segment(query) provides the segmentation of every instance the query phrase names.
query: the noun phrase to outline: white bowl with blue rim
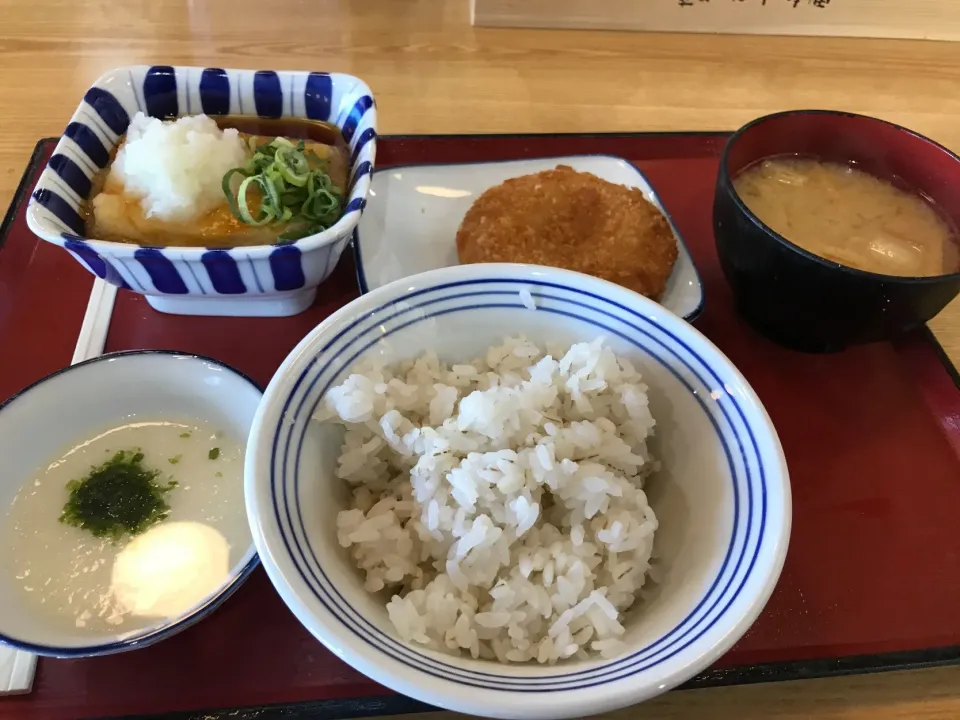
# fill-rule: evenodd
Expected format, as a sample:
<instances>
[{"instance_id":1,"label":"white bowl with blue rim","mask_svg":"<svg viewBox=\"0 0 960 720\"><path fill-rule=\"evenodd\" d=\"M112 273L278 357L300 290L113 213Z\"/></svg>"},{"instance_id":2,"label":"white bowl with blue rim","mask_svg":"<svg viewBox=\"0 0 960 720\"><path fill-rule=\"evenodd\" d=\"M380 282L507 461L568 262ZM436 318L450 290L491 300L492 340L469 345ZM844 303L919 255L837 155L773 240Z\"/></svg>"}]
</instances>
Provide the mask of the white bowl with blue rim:
<instances>
[{"instance_id":1,"label":"white bowl with blue rim","mask_svg":"<svg viewBox=\"0 0 960 720\"><path fill-rule=\"evenodd\" d=\"M144 294L151 306L162 312L192 315L252 316L282 316L300 313L313 303L319 285L330 275L350 240L366 203L376 152L376 108L370 88L358 78L338 73L157 66L131 66L108 71L88 90L66 128L38 182L27 209L27 224L37 236L65 248L92 273L116 286ZM162 119L197 114L309 119L330 122L339 128L350 146L350 178L345 213L334 226L320 233L281 245L223 248L157 247L111 242L86 237L79 207L89 194L92 175L106 164L137 110Z\"/></svg>"},{"instance_id":2,"label":"white bowl with blue rim","mask_svg":"<svg viewBox=\"0 0 960 720\"><path fill-rule=\"evenodd\" d=\"M639 702L678 685L711 665L750 627L772 592L786 556L791 524L791 498L787 467L774 427L757 396L731 362L697 330L656 303L626 289L580 274L538 266L489 264L442 268L393 282L358 298L320 324L291 352L267 388L248 440L245 479L248 514L263 565L283 599L306 628L343 660L381 684L428 703L458 711L502 718L562 718L589 715ZM627 625L628 652L618 658L537 666L509 666L447 655L404 644L393 630L381 599L364 592L360 575L337 542L335 518L350 496L334 473L341 435L330 425L310 421L327 389L341 381L357 360L405 360L432 349L448 361L472 359L505 336L518 333L537 341L570 342L604 336L614 349L630 358L644 375L657 428L653 449L663 466L645 488L660 521L654 552L663 577ZM520 294L529 290L537 309L528 310Z\"/></svg>"},{"instance_id":3,"label":"white bowl with blue rim","mask_svg":"<svg viewBox=\"0 0 960 720\"><path fill-rule=\"evenodd\" d=\"M560 165L568 165L577 171L590 173L608 182L639 189L647 200L661 211L668 220L677 245L678 255L664 292L658 300L667 309L689 321L695 320L704 307L704 295L701 281L691 255L667 210L652 184L633 163L621 157L594 154L515 160L399 166L376 170L372 178L369 204L358 225L353 246L360 290L365 293L394 281L425 271L458 264L456 235L465 214L483 192L512 178L551 170Z\"/></svg>"},{"instance_id":4,"label":"white bowl with blue rim","mask_svg":"<svg viewBox=\"0 0 960 720\"><path fill-rule=\"evenodd\" d=\"M73 443L82 442L112 426L156 418L196 419L210 423L242 441L246 438L263 393L254 382L237 371L211 358L168 351L131 351L105 355L64 368L22 390L0 406L0 453L5 466L0 481L0 522L9 522L8 510L21 487ZM211 615L243 582L259 563L251 537L236 533L240 540L229 548L229 572L215 590L198 603L176 616L152 621L137 630L118 632L67 631L30 605L7 564L0 561L0 643L37 654L56 657L85 657L111 654L145 647L170 637ZM218 530L220 522L245 523L242 498L243 486L239 480L226 491L241 496L235 504L241 517L207 518L210 527Z\"/></svg>"}]
</instances>

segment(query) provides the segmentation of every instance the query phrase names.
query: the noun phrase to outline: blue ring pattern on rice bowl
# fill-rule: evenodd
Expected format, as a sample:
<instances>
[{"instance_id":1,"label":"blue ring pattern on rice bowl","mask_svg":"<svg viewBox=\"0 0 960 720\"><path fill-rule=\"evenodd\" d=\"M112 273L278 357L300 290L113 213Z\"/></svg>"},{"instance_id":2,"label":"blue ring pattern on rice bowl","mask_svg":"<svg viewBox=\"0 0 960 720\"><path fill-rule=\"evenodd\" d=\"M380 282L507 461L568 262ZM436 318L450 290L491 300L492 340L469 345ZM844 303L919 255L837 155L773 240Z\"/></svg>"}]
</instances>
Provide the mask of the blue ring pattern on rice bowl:
<instances>
[{"instance_id":1,"label":"blue ring pattern on rice bowl","mask_svg":"<svg viewBox=\"0 0 960 720\"><path fill-rule=\"evenodd\" d=\"M409 668L450 682L507 692L548 692L579 689L614 682L660 664L700 639L730 608L750 578L765 539L767 508L767 481L759 447L742 407L729 392L708 405L699 394L707 387L724 384L720 375L684 342L649 319L613 301L588 292L553 283L520 278L452 282L407 294L383 305L350 324L320 350L295 381L280 415L286 420L273 432L269 482L271 501L282 540L304 583L327 611L360 640ZM525 677L467 670L422 652L382 632L350 606L325 573L310 546L298 503L298 462L309 420L327 391L374 344L403 329L437 316L493 308L529 309L520 292L535 285L538 289L536 311L568 316L643 350L673 374L696 398L722 443L733 482L734 522L725 558L708 591L688 616L657 641L640 650L583 670L571 665L571 672ZM620 318L625 313L631 317L629 324Z\"/></svg>"}]
</instances>

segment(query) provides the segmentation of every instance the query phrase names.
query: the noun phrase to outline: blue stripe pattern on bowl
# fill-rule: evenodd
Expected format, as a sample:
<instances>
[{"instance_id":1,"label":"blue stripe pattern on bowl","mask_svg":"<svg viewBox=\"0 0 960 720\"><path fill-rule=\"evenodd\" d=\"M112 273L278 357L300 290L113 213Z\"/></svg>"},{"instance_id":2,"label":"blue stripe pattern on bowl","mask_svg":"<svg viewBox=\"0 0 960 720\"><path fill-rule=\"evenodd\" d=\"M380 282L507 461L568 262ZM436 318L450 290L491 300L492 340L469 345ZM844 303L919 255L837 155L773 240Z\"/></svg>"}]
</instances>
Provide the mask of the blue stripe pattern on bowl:
<instances>
[{"instance_id":1,"label":"blue stripe pattern on bowl","mask_svg":"<svg viewBox=\"0 0 960 720\"><path fill-rule=\"evenodd\" d=\"M404 295L359 318L325 345L297 378L281 412L284 422L273 432L269 482L273 512L283 543L301 578L318 602L357 639L415 671L467 686L507 692L537 693L573 690L611 683L657 666L702 638L732 606L752 573L765 538L767 515L767 475L757 441L742 406L730 393L711 397L710 389L724 384L717 372L685 342L641 314L598 295L549 282L520 278L453 282ZM352 608L321 567L308 539L309 535L300 512L298 462L307 427L325 392L367 351L396 332L442 315L462 314L466 323L473 311L494 308L524 309L517 293L536 285L538 312L554 313L586 323L599 332L641 348L686 386L712 424L722 442L733 485L734 519L724 561L703 599L681 622L653 644L595 668L526 678L488 672L466 670L427 655L381 631Z\"/></svg>"},{"instance_id":2,"label":"blue stripe pattern on bowl","mask_svg":"<svg viewBox=\"0 0 960 720\"><path fill-rule=\"evenodd\" d=\"M66 129L31 198L28 220L32 230L45 239L63 246L94 274L118 286L153 295L277 295L314 287L330 273L350 239L366 200L376 152L376 117L374 100L365 84L349 75L314 72L259 71L161 66L140 66L116 70L103 76L87 93ZM349 145L350 171L344 216L332 229L289 245L248 248L161 248L100 242L84 237L83 204L88 199L94 174L109 163L110 155L137 110L163 118L194 113L248 115L272 118L287 117L323 120L339 127Z\"/></svg>"}]
</instances>

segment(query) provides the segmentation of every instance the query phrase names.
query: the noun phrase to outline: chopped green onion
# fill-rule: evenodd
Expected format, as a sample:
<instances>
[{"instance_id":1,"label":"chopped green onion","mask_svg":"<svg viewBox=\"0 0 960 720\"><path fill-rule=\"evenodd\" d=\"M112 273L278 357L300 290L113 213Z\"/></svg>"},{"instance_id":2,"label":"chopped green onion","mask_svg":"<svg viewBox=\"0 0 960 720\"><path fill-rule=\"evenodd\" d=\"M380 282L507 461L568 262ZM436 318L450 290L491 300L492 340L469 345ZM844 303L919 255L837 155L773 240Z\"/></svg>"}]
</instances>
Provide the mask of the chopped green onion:
<instances>
[{"instance_id":1,"label":"chopped green onion","mask_svg":"<svg viewBox=\"0 0 960 720\"><path fill-rule=\"evenodd\" d=\"M241 182L237 195L237 200L239 208L239 219L248 224L254 226L258 226L263 225L275 218L274 217L267 202L262 202L259 217L254 218L250 210L247 199L248 190L250 186L255 184L264 190L267 184L261 176L254 175L246 178Z\"/></svg>"},{"instance_id":2,"label":"chopped green onion","mask_svg":"<svg viewBox=\"0 0 960 720\"><path fill-rule=\"evenodd\" d=\"M248 174L241 168L235 168L228 171L224 176L222 182L222 189L227 199L231 211L234 216L240 219L240 214L239 207L237 202L236 195L233 190L232 185L234 175L238 175L245 178Z\"/></svg>"},{"instance_id":3,"label":"chopped green onion","mask_svg":"<svg viewBox=\"0 0 960 720\"><path fill-rule=\"evenodd\" d=\"M308 162L303 152L298 152L296 148L277 150L275 157L275 163L282 177L296 187L302 187L306 184L311 175Z\"/></svg>"},{"instance_id":4,"label":"chopped green onion","mask_svg":"<svg viewBox=\"0 0 960 720\"><path fill-rule=\"evenodd\" d=\"M314 151L305 149L305 143L301 140L295 144L288 139L279 137L254 149L253 155L243 167L231 169L223 178L222 187L232 213L247 225L260 226L275 222L290 225L278 237L278 242L289 242L324 230L336 223L341 214L342 190L334 185L324 169L326 164ZM260 209L255 215L252 207L253 199L249 193L259 191ZM234 190L236 174L242 178Z\"/></svg>"}]
</instances>

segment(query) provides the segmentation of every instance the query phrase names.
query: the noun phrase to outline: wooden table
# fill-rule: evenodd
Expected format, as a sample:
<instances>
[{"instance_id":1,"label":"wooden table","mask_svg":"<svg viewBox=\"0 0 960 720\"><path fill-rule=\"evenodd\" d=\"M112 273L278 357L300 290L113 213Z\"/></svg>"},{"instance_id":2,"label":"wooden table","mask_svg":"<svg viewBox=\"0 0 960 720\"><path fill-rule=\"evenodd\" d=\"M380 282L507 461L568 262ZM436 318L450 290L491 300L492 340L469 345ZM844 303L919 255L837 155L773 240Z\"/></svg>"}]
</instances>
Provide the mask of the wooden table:
<instances>
[{"instance_id":1,"label":"wooden table","mask_svg":"<svg viewBox=\"0 0 960 720\"><path fill-rule=\"evenodd\" d=\"M467 0L272 0L268 3L245 0L36 0L32 3L0 0L0 204L7 205L37 138L59 134L85 89L103 70L132 62L343 71L365 77L378 97L382 133L543 132L732 129L766 112L801 107L840 108L880 117L909 126L960 152L960 44L927 42L472 29ZM643 718L698 719L836 718L874 720L960 718L960 667L924 671L671 693L644 706ZM960 366L960 302L955 302L932 325L953 361ZM635 710L608 717L633 718Z\"/></svg>"}]
</instances>

